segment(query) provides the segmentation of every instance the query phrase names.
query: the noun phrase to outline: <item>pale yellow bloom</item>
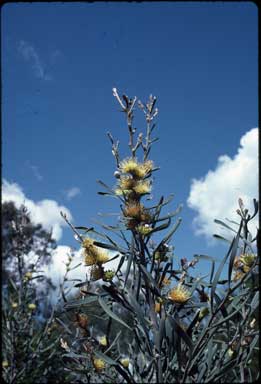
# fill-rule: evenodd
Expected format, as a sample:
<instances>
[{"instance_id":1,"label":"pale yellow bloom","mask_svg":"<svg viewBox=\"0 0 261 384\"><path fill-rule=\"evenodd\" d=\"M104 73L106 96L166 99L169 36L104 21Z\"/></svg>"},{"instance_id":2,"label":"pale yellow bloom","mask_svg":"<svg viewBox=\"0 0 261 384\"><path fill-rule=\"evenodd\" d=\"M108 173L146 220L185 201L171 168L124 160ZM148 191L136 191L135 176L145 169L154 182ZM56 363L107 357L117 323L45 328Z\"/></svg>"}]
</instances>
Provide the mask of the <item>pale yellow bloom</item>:
<instances>
[{"instance_id":1,"label":"pale yellow bloom","mask_svg":"<svg viewBox=\"0 0 261 384\"><path fill-rule=\"evenodd\" d=\"M256 255L254 254L243 254L240 256L240 260L245 266L250 267L254 264L256 257Z\"/></svg>"},{"instance_id":2,"label":"pale yellow bloom","mask_svg":"<svg viewBox=\"0 0 261 384\"><path fill-rule=\"evenodd\" d=\"M141 235L145 236L149 234L152 230L153 229L149 226L144 225L140 225L136 227L137 233L138 231Z\"/></svg>"},{"instance_id":3,"label":"pale yellow bloom","mask_svg":"<svg viewBox=\"0 0 261 384\"><path fill-rule=\"evenodd\" d=\"M105 348L108 344L106 336L105 335L103 336L98 339L99 343L101 346L105 346Z\"/></svg>"},{"instance_id":4,"label":"pale yellow bloom","mask_svg":"<svg viewBox=\"0 0 261 384\"><path fill-rule=\"evenodd\" d=\"M151 192L151 185L149 181L147 180L143 180L145 181L139 181L135 187L132 189L136 192L135 193L140 195L147 194Z\"/></svg>"},{"instance_id":5,"label":"pale yellow bloom","mask_svg":"<svg viewBox=\"0 0 261 384\"><path fill-rule=\"evenodd\" d=\"M16 309L18 307L18 303L17 302L13 302L11 305L13 309Z\"/></svg>"},{"instance_id":6,"label":"pale yellow bloom","mask_svg":"<svg viewBox=\"0 0 261 384\"><path fill-rule=\"evenodd\" d=\"M2 366L3 368L7 368L9 365L8 361L7 360L3 360L5 361L2 361Z\"/></svg>"},{"instance_id":7,"label":"pale yellow bloom","mask_svg":"<svg viewBox=\"0 0 261 384\"><path fill-rule=\"evenodd\" d=\"M128 358L124 358L120 360L120 362L124 368L128 368L129 366L129 359Z\"/></svg>"},{"instance_id":8,"label":"pale yellow bloom","mask_svg":"<svg viewBox=\"0 0 261 384\"><path fill-rule=\"evenodd\" d=\"M175 287L169 292L168 297L171 300L175 303L177 303L181 304L185 303L190 299L191 295L189 291L184 287L180 285L179 285Z\"/></svg>"},{"instance_id":9,"label":"pale yellow bloom","mask_svg":"<svg viewBox=\"0 0 261 384\"><path fill-rule=\"evenodd\" d=\"M137 181L131 177L124 176L122 177L121 177L119 182L119 186L121 190L131 190L137 183Z\"/></svg>"},{"instance_id":10,"label":"pale yellow bloom","mask_svg":"<svg viewBox=\"0 0 261 384\"><path fill-rule=\"evenodd\" d=\"M104 369L105 369L106 365L105 361L101 359L95 358L93 360L94 369L95 368L97 372L98 370L98 372Z\"/></svg>"},{"instance_id":11,"label":"pale yellow bloom","mask_svg":"<svg viewBox=\"0 0 261 384\"><path fill-rule=\"evenodd\" d=\"M153 167L153 161L149 160L143 163L139 163L136 158L128 158L123 160L120 164L120 169L122 173L128 173L132 175L134 177L140 179L144 178L146 176L152 171Z\"/></svg>"},{"instance_id":12,"label":"pale yellow bloom","mask_svg":"<svg viewBox=\"0 0 261 384\"><path fill-rule=\"evenodd\" d=\"M98 264L102 264L108 261L109 259L108 253L93 244L95 240L94 240L90 238L85 238L82 244L82 246L84 249L85 261L85 265L88 266L92 266Z\"/></svg>"},{"instance_id":13,"label":"pale yellow bloom","mask_svg":"<svg viewBox=\"0 0 261 384\"><path fill-rule=\"evenodd\" d=\"M28 303L28 309L33 310L37 309L36 308L36 305L34 303L30 303L29 305Z\"/></svg>"},{"instance_id":14,"label":"pale yellow bloom","mask_svg":"<svg viewBox=\"0 0 261 384\"><path fill-rule=\"evenodd\" d=\"M31 279L32 277L32 273L30 272L26 272L25 275L26 278Z\"/></svg>"}]
</instances>

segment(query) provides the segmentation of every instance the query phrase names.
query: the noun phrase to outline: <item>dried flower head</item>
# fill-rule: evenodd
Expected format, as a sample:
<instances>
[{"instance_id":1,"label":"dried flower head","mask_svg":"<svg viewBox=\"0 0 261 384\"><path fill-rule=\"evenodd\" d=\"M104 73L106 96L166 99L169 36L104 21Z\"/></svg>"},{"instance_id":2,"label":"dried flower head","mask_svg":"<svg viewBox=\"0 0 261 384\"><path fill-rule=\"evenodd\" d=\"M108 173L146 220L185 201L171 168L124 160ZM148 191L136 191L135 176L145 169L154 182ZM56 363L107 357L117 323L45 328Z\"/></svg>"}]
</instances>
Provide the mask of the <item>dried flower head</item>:
<instances>
[{"instance_id":1,"label":"dried flower head","mask_svg":"<svg viewBox=\"0 0 261 384\"><path fill-rule=\"evenodd\" d=\"M135 228L139 231L140 228L141 231L144 229L143 233L146 234L150 231L148 223L143 225L139 228L137 228L142 222L146 222L146 223L151 221L151 216L148 210L145 209L143 205L138 202L131 202L127 204L123 210L123 214L125 217L126 227L129 229L135 229Z\"/></svg>"},{"instance_id":2,"label":"dried flower head","mask_svg":"<svg viewBox=\"0 0 261 384\"><path fill-rule=\"evenodd\" d=\"M145 216L144 206L141 204L137 202L132 202L134 203L127 204L124 209L123 212L124 216L134 218L141 221Z\"/></svg>"},{"instance_id":3,"label":"dried flower head","mask_svg":"<svg viewBox=\"0 0 261 384\"><path fill-rule=\"evenodd\" d=\"M104 270L103 272L103 267L102 267L99 265L93 265L91 269L91 271L90 276L92 281L96 281L102 278L103 276Z\"/></svg>"},{"instance_id":4,"label":"dried flower head","mask_svg":"<svg viewBox=\"0 0 261 384\"><path fill-rule=\"evenodd\" d=\"M174 303L178 303L181 304L185 303L191 298L191 294L190 293L184 286L180 285L178 285L169 291L168 298L174 302Z\"/></svg>"},{"instance_id":5,"label":"dried flower head","mask_svg":"<svg viewBox=\"0 0 261 384\"><path fill-rule=\"evenodd\" d=\"M243 279L241 278L245 275L244 272L240 271L237 271L234 275L232 280L235 281L239 281L237 280Z\"/></svg>"},{"instance_id":6,"label":"dried flower head","mask_svg":"<svg viewBox=\"0 0 261 384\"><path fill-rule=\"evenodd\" d=\"M83 313L78 313L80 314L76 314L76 321L79 326L84 329L86 329L87 326L89 321L89 317L87 315Z\"/></svg>"},{"instance_id":7,"label":"dried flower head","mask_svg":"<svg viewBox=\"0 0 261 384\"><path fill-rule=\"evenodd\" d=\"M234 269L238 269L242 267L243 265L243 263L241 262L239 257L236 257L234 260L234 261L233 265Z\"/></svg>"},{"instance_id":8,"label":"dried flower head","mask_svg":"<svg viewBox=\"0 0 261 384\"><path fill-rule=\"evenodd\" d=\"M105 361L101 359L95 358L93 360L93 365L96 371L99 372L103 370L104 368L105 370L106 365Z\"/></svg>"}]
</instances>

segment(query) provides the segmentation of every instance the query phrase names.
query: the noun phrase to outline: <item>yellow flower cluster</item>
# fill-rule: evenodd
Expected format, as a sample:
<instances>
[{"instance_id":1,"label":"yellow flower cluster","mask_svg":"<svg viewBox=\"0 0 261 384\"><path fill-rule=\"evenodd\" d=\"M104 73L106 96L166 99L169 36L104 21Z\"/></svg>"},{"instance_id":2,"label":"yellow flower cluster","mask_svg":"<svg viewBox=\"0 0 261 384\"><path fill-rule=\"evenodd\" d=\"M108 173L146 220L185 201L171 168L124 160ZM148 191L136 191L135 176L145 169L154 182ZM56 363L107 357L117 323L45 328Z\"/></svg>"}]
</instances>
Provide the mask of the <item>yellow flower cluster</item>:
<instances>
[{"instance_id":1,"label":"yellow flower cluster","mask_svg":"<svg viewBox=\"0 0 261 384\"><path fill-rule=\"evenodd\" d=\"M115 190L116 195L126 195L128 198L134 195L143 195L147 194L151 192L151 184L149 180L143 180L149 176L153 169L153 162L150 160L144 161L146 162L139 163L136 158L127 158L122 161L119 166L120 173L121 175L116 189Z\"/></svg>"},{"instance_id":2,"label":"yellow flower cluster","mask_svg":"<svg viewBox=\"0 0 261 384\"><path fill-rule=\"evenodd\" d=\"M115 194L120 196L122 195L131 196L133 193L137 195L142 195L149 194L151 191L151 185L150 181L146 180L139 180L137 181L133 179L129 178L129 179L134 181L134 182L129 184L129 188L126 188L126 180L124 180L123 186L122 183L122 178L119 182L119 186L115 189ZM131 184L132 184L132 187L130 187Z\"/></svg>"},{"instance_id":3,"label":"yellow flower cluster","mask_svg":"<svg viewBox=\"0 0 261 384\"><path fill-rule=\"evenodd\" d=\"M109 257L107 253L103 250L93 244L94 240L90 238L85 238L82 244L83 249L84 247L85 265L88 266L101 265L109 260Z\"/></svg>"},{"instance_id":4,"label":"yellow flower cluster","mask_svg":"<svg viewBox=\"0 0 261 384\"><path fill-rule=\"evenodd\" d=\"M3 360L5 361L2 361L2 368L6 368L10 365L9 364L7 360Z\"/></svg>"},{"instance_id":5,"label":"yellow flower cluster","mask_svg":"<svg viewBox=\"0 0 261 384\"><path fill-rule=\"evenodd\" d=\"M128 358L124 358L120 360L121 365L125 368L128 368L129 366L129 362L130 362Z\"/></svg>"},{"instance_id":6,"label":"yellow flower cluster","mask_svg":"<svg viewBox=\"0 0 261 384\"><path fill-rule=\"evenodd\" d=\"M182 285L178 285L169 291L168 298L175 303L179 304L183 304L187 302L191 297L191 295L189 291L184 287Z\"/></svg>"},{"instance_id":7,"label":"yellow flower cluster","mask_svg":"<svg viewBox=\"0 0 261 384\"><path fill-rule=\"evenodd\" d=\"M105 335L101 337L98 339L99 344L102 346L106 347L108 345L107 338Z\"/></svg>"},{"instance_id":8,"label":"yellow flower cluster","mask_svg":"<svg viewBox=\"0 0 261 384\"><path fill-rule=\"evenodd\" d=\"M151 234L149 233L153 230L152 229L149 225L144 224L146 225L138 225L136 229L138 233L139 232L142 236L145 236L149 234Z\"/></svg>"},{"instance_id":9,"label":"yellow flower cluster","mask_svg":"<svg viewBox=\"0 0 261 384\"><path fill-rule=\"evenodd\" d=\"M254 254L241 254L240 257L236 257L234 261L234 265L233 265L235 272L233 277L233 281L237 281L241 279L247 273L248 273L251 268L254 264L256 259L256 255Z\"/></svg>"},{"instance_id":10,"label":"yellow flower cluster","mask_svg":"<svg viewBox=\"0 0 261 384\"><path fill-rule=\"evenodd\" d=\"M101 359L95 358L93 360L93 364L96 371L99 372L103 370L104 368L105 370L106 365L105 361Z\"/></svg>"},{"instance_id":11,"label":"yellow flower cluster","mask_svg":"<svg viewBox=\"0 0 261 384\"><path fill-rule=\"evenodd\" d=\"M134 178L138 179L142 179L150 174L153 168L153 163L151 160L147 160L147 161L143 163L139 163L136 158L126 158L128 159L124 159L120 164L120 168L119 166L121 172L126 174L127 173L131 174Z\"/></svg>"},{"instance_id":12,"label":"yellow flower cluster","mask_svg":"<svg viewBox=\"0 0 261 384\"><path fill-rule=\"evenodd\" d=\"M28 309L33 310L37 309L36 308L36 305L34 303L30 303L29 305L28 303Z\"/></svg>"}]
</instances>

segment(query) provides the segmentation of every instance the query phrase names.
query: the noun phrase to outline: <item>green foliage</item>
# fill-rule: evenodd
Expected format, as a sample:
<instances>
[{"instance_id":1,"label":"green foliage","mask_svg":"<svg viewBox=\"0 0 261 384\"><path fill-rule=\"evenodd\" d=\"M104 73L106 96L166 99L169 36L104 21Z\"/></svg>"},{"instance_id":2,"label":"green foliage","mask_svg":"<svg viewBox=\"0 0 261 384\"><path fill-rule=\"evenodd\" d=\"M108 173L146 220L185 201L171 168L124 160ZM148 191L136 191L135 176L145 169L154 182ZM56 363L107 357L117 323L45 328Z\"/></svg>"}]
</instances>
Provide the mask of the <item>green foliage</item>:
<instances>
[{"instance_id":1,"label":"green foliage","mask_svg":"<svg viewBox=\"0 0 261 384\"><path fill-rule=\"evenodd\" d=\"M219 220L218 223L233 231L235 235L224 258L218 261L210 256L196 255L190 262L184 259L176 260L170 242L181 221L180 217L172 224L173 219L181 209L166 215L162 211L171 200L161 197L157 205L145 206L144 200L149 201L153 173L158 169L149 158L152 144L158 139L151 137L156 125L152 122L157 115L156 98L151 96L145 105L139 101L137 106L145 113L146 125L145 137L140 133L136 139L133 121L136 98L131 99L124 95L120 98L115 88L112 92L126 116L129 139L130 157L121 160L119 153L119 143L108 133L117 167L114 174L117 181L115 186L110 187L99 181L106 190L101 195L114 197L120 201L120 218L116 225L101 224L102 229L111 235L88 227L75 227L65 218L75 233L82 246L86 265L91 266L91 271L84 282L77 284L80 290L78 299L69 302L65 294L63 320L70 328L63 346L65 352L63 356L66 367L81 383L109 382L118 383L153 383L235 382L251 382L257 379L256 356L259 338L256 326L259 302L256 239L251 237L248 228L249 221L257 214L258 206L255 199L253 215L249 214L240 198L238 212L241 221L238 228L234 229ZM122 257L112 280L106 278L106 261L115 252ZM210 260L210 272L201 278L195 274L196 265L202 259ZM103 325L97 329L95 317L99 318ZM104 343L99 342L99 336L103 336ZM141 155L140 161L137 154L140 149ZM124 348L121 340L126 340Z\"/></svg>"},{"instance_id":2,"label":"green foliage","mask_svg":"<svg viewBox=\"0 0 261 384\"><path fill-rule=\"evenodd\" d=\"M25 208L16 209L13 203L4 203L2 207L3 211L3 259L4 279L2 299L2 377L6 383L24 384L45 383L55 383L66 382L68 374L64 372L60 356L60 339L64 331L54 319L54 310L48 314L47 297L52 287L40 270L40 266L49 261L51 249L55 248L55 242L45 230L39 225L33 225ZM35 257L32 263L32 251Z\"/></svg>"}]
</instances>

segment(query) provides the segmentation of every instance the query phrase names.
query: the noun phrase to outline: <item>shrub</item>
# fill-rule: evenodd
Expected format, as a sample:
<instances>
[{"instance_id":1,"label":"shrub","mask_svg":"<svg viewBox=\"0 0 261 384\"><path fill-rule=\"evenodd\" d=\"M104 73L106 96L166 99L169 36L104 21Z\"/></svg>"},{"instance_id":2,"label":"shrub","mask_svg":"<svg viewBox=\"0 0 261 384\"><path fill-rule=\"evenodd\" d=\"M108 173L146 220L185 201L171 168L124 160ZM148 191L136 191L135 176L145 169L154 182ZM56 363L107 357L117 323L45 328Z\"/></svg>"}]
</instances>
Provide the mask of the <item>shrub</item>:
<instances>
[{"instance_id":1,"label":"shrub","mask_svg":"<svg viewBox=\"0 0 261 384\"><path fill-rule=\"evenodd\" d=\"M210 256L197 255L190 261L183 259L174 262L173 248L170 242L181 221L179 217L172 226L172 220L180 213L180 206L173 213L163 214L164 208L172 199L161 197L157 203L144 204L151 201L152 176L158 168L149 157L152 145L158 139L152 137L155 127L154 121L159 109L155 108L156 98L151 96L145 105L138 100L137 104L146 117L146 133L135 136L133 125L134 110L137 99L124 95L120 97L114 87L113 93L126 117L129 140L130 156L120 159L119 144L108 132L116 165L115 175L116 183L112 188L99 180L104 190L99 194L119 199L121 212L119 221L115 225L100 224L103 231L88 227L75 227L63 216L75 233L83 251L83 262L91 269L86 280L76 285L80 290L78 298L70 301L65 296L63 320L67 336L61 341L64 352L63 357L66 368L80 382L146 383L151 382L163 383L224 382L251 382L259 378L255 358L259 337L256 326L259 300L257 272L258 261L255 248L256 238L251 237L248 230L248 223L257 214L258 206L254 199L254 212L250 215L239 199L240 222L233 238L224 258L218 262ZM199 278L194 272L200 259L207 259L210 263L210 273ZM115 271L106 270L106 263L113 258L119 258L119 265ZM103 328L95 327L98 318ZM227 227L226 223L218 222Z\"/></svg>"}]
</instances>

